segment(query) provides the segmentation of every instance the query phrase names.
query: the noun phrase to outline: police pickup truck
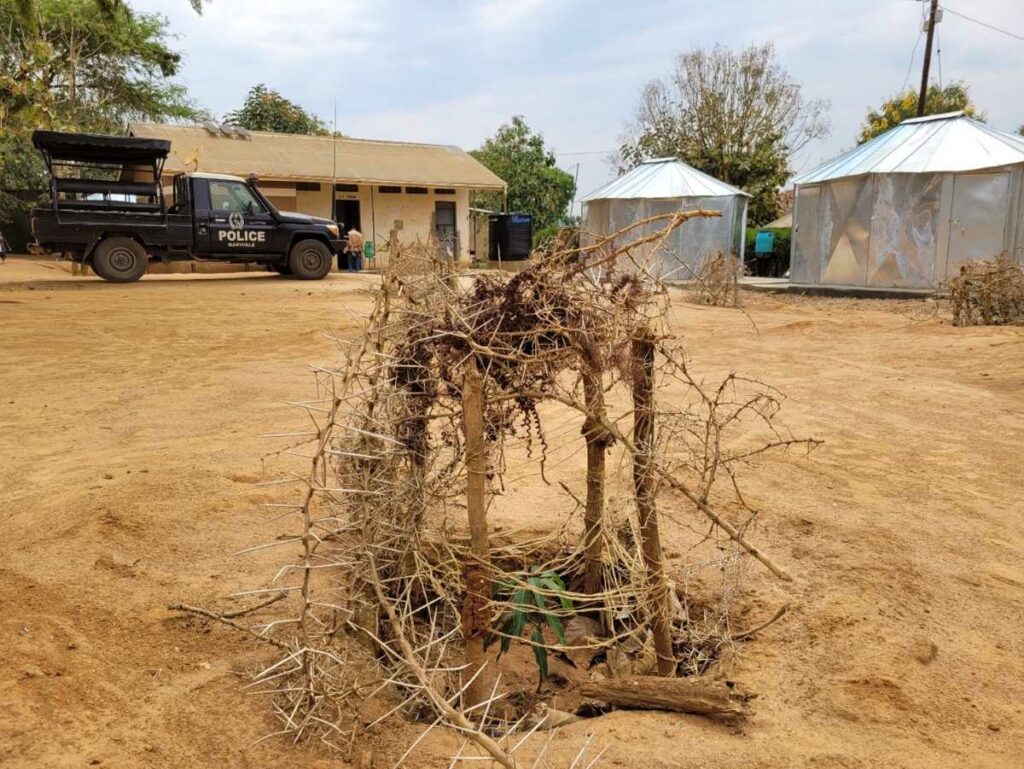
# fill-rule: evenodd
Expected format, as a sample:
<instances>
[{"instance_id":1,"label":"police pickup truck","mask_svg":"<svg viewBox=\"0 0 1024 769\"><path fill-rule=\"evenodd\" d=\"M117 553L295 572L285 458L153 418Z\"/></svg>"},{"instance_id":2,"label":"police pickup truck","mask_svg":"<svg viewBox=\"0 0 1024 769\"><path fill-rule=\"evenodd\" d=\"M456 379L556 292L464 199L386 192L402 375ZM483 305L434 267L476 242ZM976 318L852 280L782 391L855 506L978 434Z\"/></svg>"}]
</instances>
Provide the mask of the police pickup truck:
<instances>
[{"instance_id":1,"label":"police pickup truck","mask_svg":"<svg viewBox=\"0 0 1024 769\"><path fill-rule=\"evenodd\" d=\"M169 190L165 190L162 181L163 164L171 148L169 140L46 131L35 131L32 144L42 153L50 175L50 206L32 211L32 230L39 251L67 254L90 267L103 279L115 282L135 282L145 273L149 259L165 261L190 260L264 264L280 274L308 280L322 279L330 270L334 255L344 248L337 224L330 220L276 210L261 193L255 181L219 174L177 173Z\"/></svg>"}]
</instances>

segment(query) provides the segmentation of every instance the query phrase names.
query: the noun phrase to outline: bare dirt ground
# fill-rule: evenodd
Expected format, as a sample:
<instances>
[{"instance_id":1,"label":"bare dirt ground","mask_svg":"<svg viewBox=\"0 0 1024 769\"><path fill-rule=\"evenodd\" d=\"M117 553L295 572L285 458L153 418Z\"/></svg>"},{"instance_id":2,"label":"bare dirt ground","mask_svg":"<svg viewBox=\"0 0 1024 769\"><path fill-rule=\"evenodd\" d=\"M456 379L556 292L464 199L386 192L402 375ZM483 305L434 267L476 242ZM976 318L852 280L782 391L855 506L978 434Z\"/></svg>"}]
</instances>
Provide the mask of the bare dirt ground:
<instances>
[{"instance_id":1,"label":"bare dirt ground","mask_svg":"<svg viewBox=\"0 0 1024 769\"><path fill-rule=\"evenodd\" d=\"M266 658L265 651L227 629L183 619L165 609L171 602L206 604L262 581L281 555L233 557L231 553L282 532L258 506L272 494L253 485L281 467L260 463L270 446L259 434L301 427L302 416L282 401L304 399L313 389L307 364L335 356L328 329L352 336L360 324L349 312L368 308L373 277L336 275L316 284L268 276L152 276L127 287L67 276L47 265L11 260L0 268L0 767L334 767L344 762L314 746L294 747L278 739L251 744L276 728L263 701L244 692L239 674ZM589 731L606 751L602 767L1019 767L1024 743L1024 329L954 328L919 303L744 295L750 318L734 310L677 304L673 316L699 370L713 377L736 371L768 381L787 393L786 425L827 442L808 459L795 453L773 459L748 476L746 490L768 512L755 537L796 579L788 585L751 566L738 602L752 624L788 600L794 610L744 648L728 672L758 694L751 723L741 735L691 716L620 712L560 729L555 742L576 743ZM399 729L378 736L376 767L399 755L408 735ZM410 766L444 766L445 739L437 739ZM544 506L518 504L519 524L546 527Z\"/></svg>"}]
</instances>

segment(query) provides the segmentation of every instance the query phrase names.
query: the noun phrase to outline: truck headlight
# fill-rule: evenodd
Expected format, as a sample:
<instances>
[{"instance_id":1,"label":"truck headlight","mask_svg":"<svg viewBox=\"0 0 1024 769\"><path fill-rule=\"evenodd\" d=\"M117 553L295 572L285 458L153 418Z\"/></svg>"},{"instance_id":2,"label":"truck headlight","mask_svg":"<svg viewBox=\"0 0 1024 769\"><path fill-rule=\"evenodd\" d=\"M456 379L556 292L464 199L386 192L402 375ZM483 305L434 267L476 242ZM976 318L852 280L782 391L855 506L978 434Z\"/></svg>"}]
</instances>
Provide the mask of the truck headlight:
<instances>
[{"instance_id":1,"label":"truck headlight","mask_svg":"<svg viewBox=\"0 0 1024 769\"><path fill-rule=\"evenodd\" d=\"M339 227L334 224L325 225L328 231L335 239L339 239Z\"/></svg>"}]
</instances>

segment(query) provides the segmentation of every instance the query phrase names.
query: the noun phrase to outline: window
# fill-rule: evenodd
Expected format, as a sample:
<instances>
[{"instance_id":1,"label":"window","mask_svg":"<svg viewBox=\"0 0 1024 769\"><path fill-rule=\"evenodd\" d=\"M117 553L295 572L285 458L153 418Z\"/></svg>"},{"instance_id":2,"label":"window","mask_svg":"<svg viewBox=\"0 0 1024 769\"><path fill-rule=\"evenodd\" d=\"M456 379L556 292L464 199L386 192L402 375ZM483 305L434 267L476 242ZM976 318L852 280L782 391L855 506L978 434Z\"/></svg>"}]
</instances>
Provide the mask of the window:
<instances>
[{"instance_id":1,"label":"window","mask_svg":"<svg viewBox=\"0 0 1024 769\"><path fill-rule=\"evenodd\" d=\"M314 182L296 182L296 190L301 191L320 191L321 187L320 183Z\"/></svg>"},{"instance_id":2,"label":"window","mask_svg":"<svg viewBox=\"0 0 1024 769\"><path fill-rule=\"evenodd\" d=\"M335 186L335 191L340 192L359 192L359 187L357 184L345 183L337 183Z\"/></svg>"},{"instance_id":3,"label":"window","mask_svg":"<svg viewBox=\"0 0 1024 769\"><path fill-rule=\"evenodd\" d=\"M209 188L212 210L218 212L261 213L265 210L262 205L252 194L246 185L240 182L216 180L210 180Z\"/></svg>"},{"instance_id":4,"label":"window","mask_svg":"<svg viewBox=\"0 0 1024 769\"><path fill-rule=\"evenodd\" d=\"M384 185L378 187L378 191L383 194L397 194L402 192L402 188L399 186L382 186Z\"/></svg>"},{"instance_id":5,"label":"window","mask_svg":"<svg viewBox=\"0 0 1024 769\"><path fill-rule=\"evenodd\" d=\"M428 189L424 187L408 186L404 189L407 194L428 194Z\"/></svg>"},{"instance_id":6,"label":"window","mask_svg":"<svg viewBox=\"0 0 1024 769\"><path fill-rule=\"evenodd\" d=\"M456 195L456 190L452 188L435 188L433 192L437 195Z\"/></svg>"}]
</instances>

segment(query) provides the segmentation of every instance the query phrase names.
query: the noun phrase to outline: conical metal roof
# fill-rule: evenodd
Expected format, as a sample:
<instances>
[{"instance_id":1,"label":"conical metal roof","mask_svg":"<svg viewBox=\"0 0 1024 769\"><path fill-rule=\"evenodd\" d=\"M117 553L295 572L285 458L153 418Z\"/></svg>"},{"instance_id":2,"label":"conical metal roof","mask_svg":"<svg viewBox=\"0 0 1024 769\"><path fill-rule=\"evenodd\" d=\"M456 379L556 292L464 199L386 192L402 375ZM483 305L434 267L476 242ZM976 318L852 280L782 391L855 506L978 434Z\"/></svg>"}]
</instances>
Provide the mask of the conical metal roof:
<instances>
[{"instance_id":1,"label":"conical metal roof","mask_svg":"<svg viewBox=\"0 0 1024 769\"><path fill-rule=\"evenodd\" d=\"M665 199L698 197L751 196L741 190L704 173L675 158L662 158L643 162L632 170L584 197L582 202L606 199Z\"/></svg>"},{"instance_id":2,"label":"conical metal roof","mask_svg":"<svg viewBox=\"0 0 1024 769\"><path fill-rule=\"evenodd\" d=\"M890 130L818 167L793 179L794 184L808 184L867 174L961 172L1024 163L1024 137L1000 131L967 116L962 112L948 113L906 120Z\"/></svg>"}]
</instances>

